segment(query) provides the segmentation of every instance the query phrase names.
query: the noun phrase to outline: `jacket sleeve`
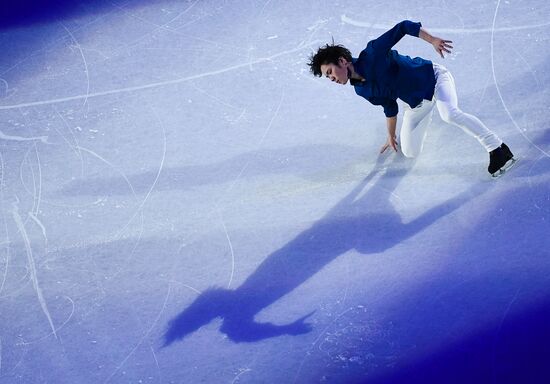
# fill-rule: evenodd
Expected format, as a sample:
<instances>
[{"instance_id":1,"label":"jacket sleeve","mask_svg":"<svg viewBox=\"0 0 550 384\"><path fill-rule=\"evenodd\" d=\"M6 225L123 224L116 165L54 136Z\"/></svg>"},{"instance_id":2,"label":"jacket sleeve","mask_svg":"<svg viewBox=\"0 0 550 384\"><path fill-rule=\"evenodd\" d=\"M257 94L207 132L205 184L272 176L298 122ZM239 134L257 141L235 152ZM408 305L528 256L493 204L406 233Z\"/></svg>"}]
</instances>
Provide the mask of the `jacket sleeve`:
<instances>
[{"instance_id":1,"label":"jacket sleeve","mask_svg":"<svg viewBox=\"0 0 550 384\"><path fill-rule=\"evenodd\" d=\"M372 45L375 50L381 52L386 52L390 50L400 39L406 35L410 35L416 37L418 37L422 24L419 22L413 22L408 20L404 20L396 25L392 28L376 39L372 41Z\"/></svg>"}]
</instances>

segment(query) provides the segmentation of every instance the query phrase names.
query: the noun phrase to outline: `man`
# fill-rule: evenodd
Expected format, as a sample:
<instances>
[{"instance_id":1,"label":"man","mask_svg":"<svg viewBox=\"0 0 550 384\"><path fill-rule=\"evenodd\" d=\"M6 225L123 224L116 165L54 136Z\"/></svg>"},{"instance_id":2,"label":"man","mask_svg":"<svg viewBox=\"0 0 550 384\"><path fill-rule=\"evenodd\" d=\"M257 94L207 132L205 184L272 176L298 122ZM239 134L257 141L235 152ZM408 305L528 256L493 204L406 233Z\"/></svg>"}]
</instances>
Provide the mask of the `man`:
<instances>
[{"instance_id":1,"label":"man","mask_svg":"<svg viewBox=\"0 0 550 384\"><path fill-rule=\"evenodd\" d=\"M494 177L498 177L515 162L512 152L504 143L477 118L460 110L458 104L454 80L450 72L444 67L419 57L413 59L408 56L404 56L391 49L405 34L421 38L431 44L442 57L452 49L451 42L431 35L423 29L421 24L406 20L399 23L378 38L369 42L358 58L352 58L350 51L341 45L326 45L311 56L308 64L313 74L319 77L324 76L339 84L347 84L348 80L355 87L355 92L373 104L382 106L386 117L388 136L387 141L381 148L381 153L390 148L397 152L398 144L396 134L398 107L396 99L400 99L406 103L400 134L400 144L403 154L408 157L415 157L421 152L428 124L430 113L436 105L442 119L446 122L460 127L467 133L475 137L490 155L488 171Z\"/></svg>"}]
</instances>

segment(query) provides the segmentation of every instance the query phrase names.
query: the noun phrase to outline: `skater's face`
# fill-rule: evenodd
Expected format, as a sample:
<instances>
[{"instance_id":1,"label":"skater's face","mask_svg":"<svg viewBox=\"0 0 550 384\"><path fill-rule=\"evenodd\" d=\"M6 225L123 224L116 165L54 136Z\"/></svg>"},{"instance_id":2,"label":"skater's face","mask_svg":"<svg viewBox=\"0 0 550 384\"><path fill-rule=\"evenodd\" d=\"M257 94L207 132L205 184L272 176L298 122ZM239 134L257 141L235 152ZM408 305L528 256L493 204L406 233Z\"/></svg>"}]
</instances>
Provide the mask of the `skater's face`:
<instances>
[{"instance_id":1,"label":"skater's face","mask_svg":"<svg viewBox=\"0 0 550 384\"><path fill-rule=\"evenodd\" d=\"M323 75L332 81L343 85L347 83L348 79L348 68L349 62L342 57L340 57L337 64L330 63L328 64L321 64L320 68Z\"/></svg>"}]
</instances>

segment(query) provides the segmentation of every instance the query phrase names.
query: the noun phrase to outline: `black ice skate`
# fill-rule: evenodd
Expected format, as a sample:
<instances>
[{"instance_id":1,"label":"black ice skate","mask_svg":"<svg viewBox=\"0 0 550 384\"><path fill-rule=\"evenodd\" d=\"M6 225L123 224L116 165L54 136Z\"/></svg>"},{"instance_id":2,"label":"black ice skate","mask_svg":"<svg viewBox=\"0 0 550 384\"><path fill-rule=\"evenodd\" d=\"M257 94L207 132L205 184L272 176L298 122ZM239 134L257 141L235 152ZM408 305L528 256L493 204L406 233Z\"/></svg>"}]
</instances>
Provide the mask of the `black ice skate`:
<instances>
[{"instance_id":1,"label":"black ice skate","mask_svg":"<svg viewBox=\"0 0 550 384\"><path fill-rule=\"evenodd\" d=\"M512 153L509 148L506 144L502 143L502 145L494 150L490 152L490 163L488 167L488 171L492 177L497 178L504 174L507 170L513 166L516 161Z\"/></svg>"}]
</instances>

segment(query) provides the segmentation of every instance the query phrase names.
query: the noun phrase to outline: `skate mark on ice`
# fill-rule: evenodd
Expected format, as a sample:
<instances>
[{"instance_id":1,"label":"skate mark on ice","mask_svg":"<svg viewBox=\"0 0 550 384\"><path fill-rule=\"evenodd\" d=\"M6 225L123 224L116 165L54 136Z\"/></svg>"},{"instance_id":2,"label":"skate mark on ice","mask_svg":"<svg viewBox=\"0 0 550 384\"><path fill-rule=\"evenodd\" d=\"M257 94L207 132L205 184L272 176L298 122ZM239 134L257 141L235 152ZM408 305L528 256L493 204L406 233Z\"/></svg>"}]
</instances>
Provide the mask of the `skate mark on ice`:
<instances>
[{"instance_id":1,"label":"skate mark on ice","mask_svg":"<svg viewBox=\"0 0 550 384\"><path fill-rule=\"evenodd\" d=\"M6 218L3 214L2 217L4 224L4 228L6 236L6 242L1 244L4 245L5 243L6 258L5 267L3 275L2 282L0 285L0 293L3 291L7 277L8 269L9 271L10 253L10 240ZM0 210L4 211L4 176L5 172L4 165L4 159L2 154L0 152Z\"/></svg>"},{"instance_id":2,"label":"skate mark on ice","mask_svg":"<svg viewBox=\"0 0 550 384\"><path fill-rule=\"evenodd\" d=\"M261 18L262 17L264 12L267 7L271 2L273 0L267 0L263 5L259 13L259 18Z\"/></svg>"},{"instance_id":3,"label":"skate mark on ice","mask_svg":"<svg viewBox=\"0 0 550 384\"><path fill-rule=\"evenodd\" d=\"M42 197L42 179L43 181L42 172L42 167L39 154L38 149L36 145L36 142L34 142L34 148L36 156L37 161L38 177L38 190L37 190L35 199L33 202L33 208L32 212L36 217L38 214L40 209ZM34 181L34 171L33 173L33 183ZM39 226L43 227L41 224Z\"/></svg>"},{"instance_id":4,"label":"skate mark on ice","mask_svg":"<svg viewBox=\"0 0 550 384\"><path fill-rule=\"evenodd\" d=\"M159 380L159 382L163 382L162 380L162 376L160 366L155 352L153 347L150 342L149 345L149 347L152 354L153 358L155 362L155 365L157 372Z\"/></svg>"},{"instance_id":5,"label":"skate mark on ice","mask_svg":"<svg viewBox=\"0 0 550 384\"><path fill-rule=\"evenodd\" d=\"M223 217L223 213L222 213L220 208L216 205L217 210L221 225L222 225L227 241L229 246L231 257L231 271L229 281L227 285L228 290L229 289L233 280L235 268L235 257L232 243Z\"/></svg>"},{"instance_id":6,"label":"skate mark on ice","mask_svg":"<svg viewBox=\"0 0 550 384\"><path fill-rule=\"evenodd\" d=\"M204 14L200 16L199 16L194 19L192 19L189 21L175 28L175 30L179 32L180 30L185 28L190 25L197 23L204 19L212 16L212 14Z\"/></svg>"},{"instance_id":7,"label":"skate mark on ice","mask_svg":"<svg viewBox=\"0 0 550 384\"><path fill-rule=\"evenodd\" d=\"M28 216L22 224L26 225L29 219L32 219L32 215L37 215L41 204L42 186L42 181L41 164L36 145L36 142L34 146L37 160L38 174L38 188L36 177L33 166L29 159L29 155L32 149L32 146L28 149L23 159L19 169L20 173L20 177L21 183L28 194L33 196L33 205L31 210ZM28 166L32 177L32 184L33 190L31 192L24 182L24 166L25 162Z\"/></svg>"},{"instance_id":8,"label":"skate mark on ice","mask_svg":"<svg viewBox=\"0 0 550 384\"><path fill-rule=\"evenodd\" d=\"M177 15L169 21L163 25L166 26L167 26L175 21L187 13L192 9L196 6L195 5L200 1L198 0L196 0L184 10Z\"/></svg>"},{"instance_id":9,"label":"skate mark on ice","mask_svg":"<svg viewBox=\"0 0 550 384\"><path fill-rule=\"evenodd\" d=\"M341 299L341 303L344 304L346 303L347 297L349 291L351 280L352 282L351 275L350 263L349 256L346 260L345 264L346 270L346 277L347 275L346 281L346 285L345 285L343 298Z\"/></svg>"},{"instance_id":10,"label":"skate mark on ice","mask_svg":"<svg viewBox=\"0 0 550 384\"><path fill-rule=\"evenodd\" d=\"M9 269L10 257L10 247L9 243L7 243L5 249L6 254L5 261L5 266L1 284L0 285L0 292L1 294L3 290L7 279L7 274ZM6 226L6 234L7 232L7 224ZM0 298L2 297L1 295Z\"/></svg>"},{"instance_id":11,"label":"skate mark on ice","mask_svg":"<svg viewBox=\"0 0 550 384\"><path fill-rule=\"evenodd\" d=\"M296 373L294 377L293 383L297 383L302 370L303 366L308 358L309 354L315 347L322 337L326 335L328 330L341 318L351 311L364 308L365 307L361 305L357 305L357 306L349 308L335 317L319 334L319 335L312 343L301 362ZM318 347L320 348L320 344Z\"/></svg>"},{"instance_id":12,"label":"skate mark on ice","mask_svg":"<svg viewBox=\"0 0 550 384\"><path fill-rule=\"evenodd\" d=\"M26 141L40 141L44 143L45 144L50 144L48 141L48 136L25 137L10 135L8 135L0 131L0 140L15 141L21 142Z\"/></svg>"},{"instance_id":13,"label":"skate mark on ice","mask_svg":"<svg viewBox=\"0 0 550 384\"><path fill-rule=\"evenodd\" d=\"M313 25L307 28L309 32L308 36L305 37L298 45L298 47L305 47L311 45L311 42L316 33L330 20L326 19L320 19Z\"/></svg>"},{"instance_id":14,"label":"skate mark on ice","mask_svg":"<svg viewBox=\"0 0 550 384\"><path fill-rule=\"evenodd\" d=\"M110 167L116 172L120 174L127 184L128 185L133 196L136 200L138 199L137 195L130 181L124 172L120 170L113 164L109 161L94 151L87 148L80 146L75 147L80 151L87 153L95 157L106 164ZM133 216L119 232L117 238L121 232L129 225L133 218Z\"/></svg>"},{"instance_id":15,"label":"skate mark on ice","mask_svg":"<svg viewBox=\"0 0 550 384\"><path fill-rule=\"evenodd\" d=\"M19 166L19 178L24 190L30 195L34 197L35 195L35 191L31 191L25 182L24 177L25 171L24 173L25 164L26 166L27 164L31 171L32 179L34 185L34 175L32 167L29 161L29 157L30 147L26 152Z\"/></svg>"},{"instance_id":16,"label":"skate mark on ice","mask_svg":"<svg viewBox=\"0 0 550 384\"><path fill-rule=\"evenodd\" d=\"M23 363L24 358L25 358L29 351L29 349L27 348L25 348L22 353L17 362L12 368L10 373L8 374L13 374ZM18 335L18 339L22 340L22 335ZM15 343L15 345L20 345L20 343Z\"/></svg>"},{"instance_id":17,"label":"skate mark on ice","mask_svg":"<svg viewBox=\"0 0 550 384\"><path fill-rule=\"evenodd\" d=\"M541 86L541 83L535 71L530 63L525 58L516 48L512 46L511 48L525 65L525 66L528 70L539 87Z\"/></svg>"},{"instance_id":18,"label":"skate mark on ice","mask_svg":"<svg viewBox=\"0 0 550 384\"><path fill-rule=\"evenodd\" d=\"M549 160L545 156L541 154L532 164L527 172L527 178L529 189L529 199L533 207L542 212L539 212L542 214L541 218L545 221L550 211L550 206L548 203L550 200L550 192L538 196L537 192L540 188L540 176L536 175L536 173L533 177L533 169L538 166L541 160ZM543 163L544 164L540 164L541 169L547 169L547 165Z\"/></svg>"},{"instance_id":19,"label":"skate mark on ice","mask_svg":"<svg viewBox=\"0 0 550 384\"><path fill-rule=\"evenodd\" d=\"M171 291L171 286L169 283L167 292L162 306L159 312L151 325L138 342L123 360L119 363L115 369L111 374L104 382L104 384L110 381L116 374L124 365L127 361L143 343L145 340L153 330L166 308L167 304Z\"/></svg>"},{"instance_id":20,"label":"skate mark on ice","mask_svg":"<svg viewBox=\"0 0 550 384\"><path fill-rule=\"evenodd\" d=\"M55 332L58 332L65 327L68 322L70 321L74 314L75 308L75 304L73 300L69 297L67 296L62 296L66 299L71 302L71 312L67 318L60 326L55 329ZM44 340L48 338L52 335L54 334L54 332L50 332L50 333L35 340L27 341L23 341L17 344L20 345L31 345L39 342Z\"/></svg>"},{"instance_id":21,"label":"skate mark on ice","mask_svg":"<svg viewBox=\"0 0 550 384\"><path fill-rule=\"evenodd\" d=\"M496 90L502 105L508 116L517 130L525 139L528 142L546 156L546 157L550 157L550 154L543 149L532 141L523 131L519 126L509 110L503 98L496 75L495 69L494 58L494 36L496 21L497 16L500 4L500 0L498 0L495 10L492 23L492 27L490 43L491 61L492 72Z\"/></svg>"},{"instance_id":22,"label":"skate mark on ice","mask_svg":"<svg viewBox=\"0 0 550 384\"><path fill-rule=\"evenodd\" d=\"M235 377L232 381L231 384L233 384L237 383L240 379L241 376L247 373L252 371L252 369L248 368L242 368L238 374Z\"/></svg>"},{"instance_id":23,"label":"skate mark on ice","mask_svg":"<svg viewBox=\"0 0 550 384\"><path fill-rule=\"evenodd\" d=\"M1 78L0 79L0 83L3 84L5 89L3 93L0 92L0 99L5 98L7 98L9 94L10 88L9 90L9 85L7 81Z\"/></svg>"},{"instance_id":24,"label":"skate mark on ice","mask_svg":"<svg viewBox=\"0 0 550 384\"><path fill-rule=\"evenodd\" d=\"M74 144L71 144L59 130L54 125L54 128L63 139L75 153L78 158L79 156L81 167L81 177L85 176L84 175L84 162L82 152L78 149L79 143L75 135L67 121L54 105L53 108L57 115L62 121L65 126L71 135L74 141Z\"/></svg>"},{"instance_id":25,"label":"skate mark on ice","mask_svg":"<svg viewBox=\"0 0 550 384\"><path fill-rule=\"evenodd\" d=\"M47 250L48 244L48 240L45 226L43 224L38 218L35 213L31 212L29 212L29 217L38 225L41 230L42 234L44 238L45 243L45 247Z\"/></svg>"},{"instance_id":26,"label":"skate mark on ice","mask_svg":"<svg viewBox=\"0 0 550 384\"><path fill-rule=\"evenodd\" d=\"M18 201L13 203L11 213L18 229L23 239L27 256L28 265L30 270L32 283L38 298L42 310L45 315L52 330L54 336L57 340L57 335L55 327L49 311L47 305L45 298L43 296L38 280L35 261L30 243L30 241L19 212L18 204Z\"/></svg>"},{"instance_id":27,"label":"skate mark on ice","mask_svg":"<svg viewBox=\"0 0 550 384\"><path fill-rule=\"evenodd\" d=\"M84 99L83 105L86 105L90 89L90 83L89 72L87 62L80 44L77 40L73 34L64 24L60 22L60 24L67 33L72 41L74 42L75 46L79 51L84 65L84 71L86 75L87 86L86 87L86 95Z\"/></svg>"},{"instance_id":28,"label":"skate mark on ice","mask_svg":"<svg viewBox=\"0 0 550 384\"><path fill-rule=\"evenodd\" d=\"M200 295L202 292L199 290L193 287L176 280L172 279L162 280L165 281L171 284L177 284L182 286ZM178 251L179 253L179 250Z\"/></svg>"}]
</instances>

